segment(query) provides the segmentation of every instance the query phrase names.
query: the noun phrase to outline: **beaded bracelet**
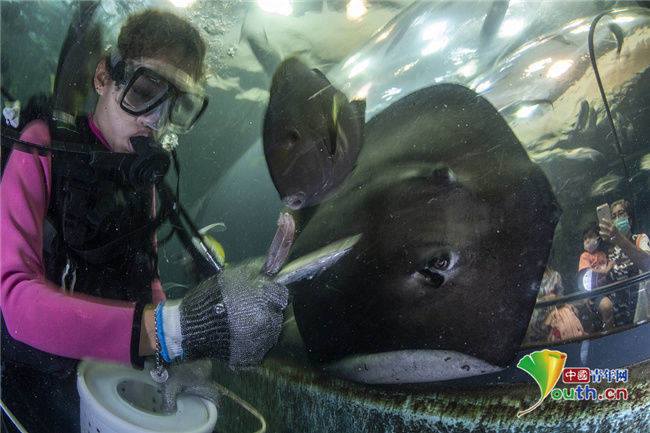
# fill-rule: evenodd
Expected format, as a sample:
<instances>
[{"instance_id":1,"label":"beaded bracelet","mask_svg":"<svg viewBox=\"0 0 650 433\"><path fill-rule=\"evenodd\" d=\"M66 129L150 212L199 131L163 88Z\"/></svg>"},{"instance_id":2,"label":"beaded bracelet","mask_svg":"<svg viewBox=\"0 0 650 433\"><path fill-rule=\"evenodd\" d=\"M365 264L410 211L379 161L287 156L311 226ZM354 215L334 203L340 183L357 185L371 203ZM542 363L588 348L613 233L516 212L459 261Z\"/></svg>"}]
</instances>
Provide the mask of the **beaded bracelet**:
<instances>
[{"instance_id":1,"label":"beaded bracelet","mask_svg":"<svg viewBox=\"0 0 650 433\"><path fill-rule=\"evenodd\" d=\"M158 383L163 383L167 381L169 375L162 362L161 357L161 335L164 342L164 337L162 334L162 321L159 322L159 313L162 319L162 308L165 302L161 302L156 308L154 315L155 337L155 367L150 372L152 379ZM160 330L158 325L160 322Z\"/></svg>"}]
</instances>

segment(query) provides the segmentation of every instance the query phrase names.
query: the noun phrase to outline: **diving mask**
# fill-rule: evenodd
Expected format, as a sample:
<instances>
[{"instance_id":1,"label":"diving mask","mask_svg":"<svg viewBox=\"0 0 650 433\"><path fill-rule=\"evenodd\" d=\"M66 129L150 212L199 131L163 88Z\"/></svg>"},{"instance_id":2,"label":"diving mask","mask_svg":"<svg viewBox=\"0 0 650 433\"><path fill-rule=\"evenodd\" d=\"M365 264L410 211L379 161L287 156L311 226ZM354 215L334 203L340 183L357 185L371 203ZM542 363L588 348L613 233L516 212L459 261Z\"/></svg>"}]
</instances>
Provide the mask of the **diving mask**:
<instances>
[{"instance_id":1,"label":"diving mask","mask_svg":"<svg viewBox=\"0 0 650 433\"><path fill-rule=\"evenodd\" d=\"M167 126L172 132L181 133L188 132L207 107L208 99L203 90L188 74L181 70L165 63L145 60L141 62L123 61L116 49L111 55L111 77L122 89L118 92L117 101L120 107L126 112L135 116L145 116L144 122L150 128L158 131Z\"/></svg>"}]
</instances>

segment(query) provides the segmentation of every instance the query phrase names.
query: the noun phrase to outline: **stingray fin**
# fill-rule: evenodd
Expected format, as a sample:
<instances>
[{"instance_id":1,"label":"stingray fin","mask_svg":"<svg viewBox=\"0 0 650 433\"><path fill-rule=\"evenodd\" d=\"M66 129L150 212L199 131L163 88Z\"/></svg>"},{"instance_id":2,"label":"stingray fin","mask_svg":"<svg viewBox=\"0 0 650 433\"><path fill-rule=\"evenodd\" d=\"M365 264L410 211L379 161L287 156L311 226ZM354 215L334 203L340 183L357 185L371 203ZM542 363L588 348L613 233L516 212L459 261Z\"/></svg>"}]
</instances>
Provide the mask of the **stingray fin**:
<instances>
[{"instance_id":1,"label":"stingray fin","mask_svg":"<svg viewBox=\"0 0 650 433\"><path fill-rule=\"evenodd\" d=\"M305 279L310 279L314 277L337 262L351 250L361 237L361 233L341 239L291 262L282 268L275 280L282 284L288 284Z\"/></svg>"}]
</instances>

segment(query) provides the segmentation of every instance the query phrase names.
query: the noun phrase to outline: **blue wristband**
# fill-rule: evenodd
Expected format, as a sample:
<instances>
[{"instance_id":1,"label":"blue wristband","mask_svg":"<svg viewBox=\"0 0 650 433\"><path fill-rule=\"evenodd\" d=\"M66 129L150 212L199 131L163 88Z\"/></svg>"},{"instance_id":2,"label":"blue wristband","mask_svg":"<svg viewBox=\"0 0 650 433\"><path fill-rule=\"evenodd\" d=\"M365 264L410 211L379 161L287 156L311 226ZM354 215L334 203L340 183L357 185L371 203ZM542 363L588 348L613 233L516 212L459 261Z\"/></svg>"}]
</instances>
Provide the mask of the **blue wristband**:
<instances>
[{"instance_id":1,"label":"blue wristband","mask_svg":"<svg viewBox=\"0 0 650 433\"><path fill-rule=\"evenodd\" d=\"M159 303L155 311L157 324L158 325L156 330L159 342L160 342L160 352L163 358L167 362L172 362L168 354L164 336L163 327L162 312L165 301Z\"/></svg>"}]
</instances>

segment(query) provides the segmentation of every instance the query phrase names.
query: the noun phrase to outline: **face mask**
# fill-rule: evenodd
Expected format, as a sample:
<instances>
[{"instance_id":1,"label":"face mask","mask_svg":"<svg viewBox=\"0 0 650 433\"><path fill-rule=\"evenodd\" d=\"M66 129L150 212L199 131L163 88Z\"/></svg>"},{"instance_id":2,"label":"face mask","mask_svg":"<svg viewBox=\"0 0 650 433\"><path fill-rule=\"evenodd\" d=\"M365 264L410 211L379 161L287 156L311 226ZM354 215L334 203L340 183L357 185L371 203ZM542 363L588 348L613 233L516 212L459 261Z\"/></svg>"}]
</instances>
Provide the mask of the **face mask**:
<instances>
[{"instance_id":1,"label":"face mask","mask_svg":"<svg viewBox=\"0 0 650 433\"><path fill-rule=\"evenodd\" d=\"M595 251L598 246L598 241L599 240L591 238L593 239L586 240L584 243L584 248L586 252L592 253Z\"/></svg>"},{"instance_id":2,"label":"face mask","mask_svg":"<svg viewBox=\"0 0 650 433\"><path fill-rule=\"evenodd\" d=\"M630 232L631 228L628 217L618 218L614 223L615 225L623 235L627 236Z\"/></svg>"},{"instance_id":3,"label":"face mask","mask_svg":"<svg viewBox=\"0 0 650 433\"><path fill-rule=\"evenodd\" d=\"M156 65L157 71L146 66L124 61L115 49L111 54L111 78L120 86L117 95L117 102L124 111L134 116L146 116L146 125L157 131L166 126L173 132L180 133L188 132L207 107L208 99L202 87L198 84L185 72L170 65Z\"/></svg>"}]
</instances>

